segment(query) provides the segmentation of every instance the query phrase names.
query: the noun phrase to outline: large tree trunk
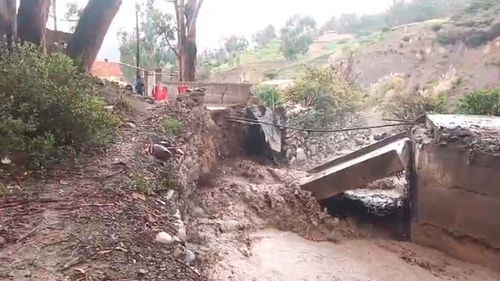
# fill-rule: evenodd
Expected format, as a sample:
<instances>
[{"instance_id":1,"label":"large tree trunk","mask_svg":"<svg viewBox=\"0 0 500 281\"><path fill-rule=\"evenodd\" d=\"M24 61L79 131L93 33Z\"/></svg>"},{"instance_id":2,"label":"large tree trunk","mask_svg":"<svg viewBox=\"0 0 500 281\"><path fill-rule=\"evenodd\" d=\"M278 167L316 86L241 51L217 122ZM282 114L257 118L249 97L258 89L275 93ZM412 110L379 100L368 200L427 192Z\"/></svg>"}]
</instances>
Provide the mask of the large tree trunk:
<instances>
[{"instance_id":1,"label":"large tree trunk","mask_svg":"<svg viewBox=\"0 0 500 281\"><path fill-rule=\"evenodd\" d=\"M182 72L181 76L183 81L195 81L196 63L197 53L196 40L186 36L184 43L183 41L182 60L181 64L182 66Z\"/></svg>"},{"instance_id":2,"label":"large tree trunk","mask_svg":"<svg viewBox=\"0 0 500 281\"><path fill-rule=\"evenodd\" d=\"M174 5L176 13L177 31L177 53L176 53L178 61L179 67L179 81L183 81L183 63L182 58L183 58L182 54L183 54L184 46L183 42L185 41L185 32L184 9L184 5L183 0L181 0L180 6L177 0L174 0Z\"/></svg>"},{"instance_id":3,"label":"large tree trunk","mask_svg":"<svg viewBox=\"0 0 500 281\"><path fill-rule=\"evenodd\" d=\"M197 56L196 35L196 24L198 13L204 0L188 0L186 5L184 5L184 1L181 1L181 5L176 4L177 15L178 35L179 60L180 74L180 81L195 81L196 63Z\"/></svg>"},{"instance_id":4,"label":"large tree trunk","mask_svg":"<svg viewBox=\"0 0 500 281\"><path fill-rule=\"evenodd\" d=\"M109 27L123 0L90 0L85 8L79 21L73 36L68 46L68 53L82 70L89 71L96 58Z\"/></svg>"},{"instance_id":5,"label":"large tree trunk","mask_svg":"<svg viewBox=\"0 0 500 281\"><path fill-rule=\"evenodd\" d=\"M12 42L16 35L17 31L16 16L16 0L0 0L0 38L6 37L8 43L10 46Z\"/></svg>"},{"instance_id":6,"label":"large tree trunk","mask_svg":"<svg viewBox=\"0 0 500 281\"><path fill-rule=\"evenodd\" d=\"M37 45L41 46L45 46L45 42L46 24L48 18L50 5L50 0L21 0L17 20L18 36L22 42L31 42Z\"/></svg>"}]
</instances>

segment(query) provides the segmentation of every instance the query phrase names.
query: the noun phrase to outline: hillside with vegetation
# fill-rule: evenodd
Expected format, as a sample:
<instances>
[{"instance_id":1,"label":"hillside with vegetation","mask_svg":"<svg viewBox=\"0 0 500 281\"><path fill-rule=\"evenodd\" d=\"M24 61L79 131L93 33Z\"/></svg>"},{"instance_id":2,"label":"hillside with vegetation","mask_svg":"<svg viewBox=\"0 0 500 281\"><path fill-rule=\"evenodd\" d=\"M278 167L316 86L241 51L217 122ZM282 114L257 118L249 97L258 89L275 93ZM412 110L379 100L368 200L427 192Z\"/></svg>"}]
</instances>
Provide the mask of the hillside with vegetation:
<instances>
[{"instance_id":1,"label":"hillside with vegetation","mask_svg":"<svg viewBox=\"0 0 500 281\"><path fill-rule=\"evenodd\" d=\"M330 64L341 64L350 61L358 83L362 86L372 102L380 102L382 96L396 92L408 93L436 91L445 94L452 107L464 93L500 86L500 11L500 2L491 0L453 1L427 1L398 2L385 13L367 16L344 15L337 19L333 18L322 27L308 33L314 37L306 52L298 52L294 57L287 56L283 51L283 30L267 43L232 54L230 58L211 65L210 80L229 82L247 82L258 83L270 80L288 81L297 77L303 69L304 65L315 66L322 66ZM444 6L430 4L440 3Z\"/></svg>"}]
</instances>

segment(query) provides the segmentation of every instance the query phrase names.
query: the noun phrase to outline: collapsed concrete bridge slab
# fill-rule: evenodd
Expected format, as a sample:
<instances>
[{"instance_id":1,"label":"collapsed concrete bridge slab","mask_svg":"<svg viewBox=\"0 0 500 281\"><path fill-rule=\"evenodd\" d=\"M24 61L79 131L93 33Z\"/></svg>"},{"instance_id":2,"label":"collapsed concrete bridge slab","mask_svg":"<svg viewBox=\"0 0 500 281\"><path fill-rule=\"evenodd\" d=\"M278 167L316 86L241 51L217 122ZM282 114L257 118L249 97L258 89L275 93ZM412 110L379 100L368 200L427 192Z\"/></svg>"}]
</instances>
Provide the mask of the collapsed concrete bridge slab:
<instances>
[{"instance_id":1,"label":"collapsed concrete bridge slab","mask_svg":"<svg viewBox=\"0 0 500 281\"><path fill-rule=\"evenodd\" d=\"M410 150L410 140L402 134L399 134L363 148L357 151L333 160L310 171L311 175L305 179L301 184L302 189L311 191L318 200L324 200L344 192L348 190L358 188L376 180L390 176L404 170L408 167Z\"/></svg>"}]
</instances>

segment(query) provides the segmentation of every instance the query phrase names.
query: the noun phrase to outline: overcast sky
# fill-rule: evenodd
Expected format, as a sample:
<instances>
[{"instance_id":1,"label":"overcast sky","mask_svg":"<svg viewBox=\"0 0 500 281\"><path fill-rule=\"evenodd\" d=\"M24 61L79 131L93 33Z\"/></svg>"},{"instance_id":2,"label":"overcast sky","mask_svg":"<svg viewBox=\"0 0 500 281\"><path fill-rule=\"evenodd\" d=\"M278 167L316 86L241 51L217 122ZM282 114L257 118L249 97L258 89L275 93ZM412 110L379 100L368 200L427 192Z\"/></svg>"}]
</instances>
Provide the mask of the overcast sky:
<instances>
[{"instance_id":1,"label":"overcast sky","mask_svg":"<svg viewBox=\"0 0 500 281\"><path fill-rule=\"evenodd\" d=\"M224 39L232 35L241 35L249 38L252 34L270 24L274 25L278 29L282 27L287 18L295 14L307 15L313 17L320 25L333 16L345 13L372 14L386 10L392 0L204 0L200 13L198 23L198 43L199 49L215 48L221 45ZM121 30L133 31L135 21L134 6L135 0L123 0L122 5L109 30L98 57L101 60L105 58L114 61L119 60L117 32ZM69 0L58 0L58 14L61 19L66 5ZM78 0L79 5L84 6L88 0ZM60 29L64 29L66 23L59 23Z\"/></svg>"}]
</instances>

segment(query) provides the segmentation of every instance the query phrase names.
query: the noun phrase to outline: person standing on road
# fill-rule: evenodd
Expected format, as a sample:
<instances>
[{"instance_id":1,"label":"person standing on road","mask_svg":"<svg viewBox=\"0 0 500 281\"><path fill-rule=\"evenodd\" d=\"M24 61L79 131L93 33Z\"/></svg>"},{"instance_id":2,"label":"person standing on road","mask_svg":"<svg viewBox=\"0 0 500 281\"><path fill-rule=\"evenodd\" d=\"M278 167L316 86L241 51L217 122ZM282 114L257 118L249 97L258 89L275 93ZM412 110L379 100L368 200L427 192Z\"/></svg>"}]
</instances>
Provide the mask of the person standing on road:
<instances>
[{"instance_id":1,"label":"person standing on road","mask_svg":"<svg viewBox=\"0 0 500 281\"><path fill-rule=\"evenodd\" d=\"M136 93L140 95L144 95L144 83L142 77L139 75L138 74L134 82L134 89Z\"/></svg>"}]
</instances>

